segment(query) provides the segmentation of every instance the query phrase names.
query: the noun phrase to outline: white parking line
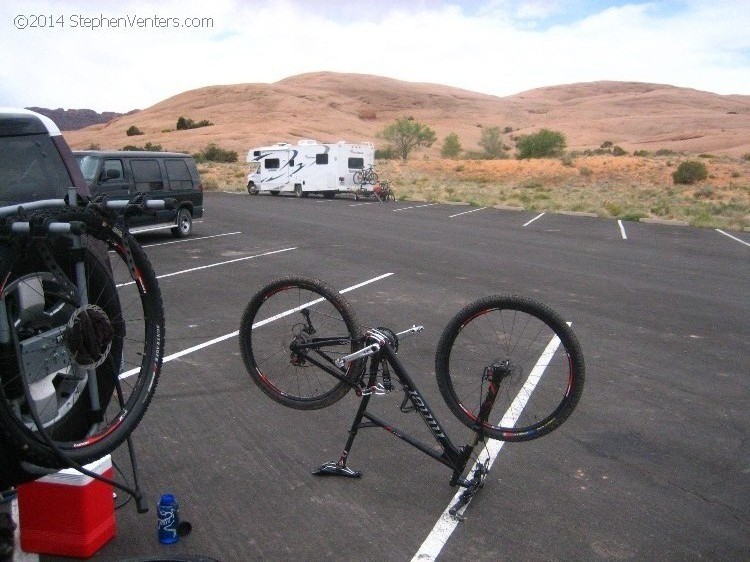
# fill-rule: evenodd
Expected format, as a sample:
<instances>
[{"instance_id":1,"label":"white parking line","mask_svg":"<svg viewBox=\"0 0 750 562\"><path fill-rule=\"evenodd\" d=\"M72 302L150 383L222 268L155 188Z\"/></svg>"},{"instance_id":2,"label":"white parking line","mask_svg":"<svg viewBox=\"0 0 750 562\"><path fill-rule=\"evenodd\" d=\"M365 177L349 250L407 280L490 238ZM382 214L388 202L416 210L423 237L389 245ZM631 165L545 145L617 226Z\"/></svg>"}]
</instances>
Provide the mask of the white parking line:
<instances>
[{"instance_id":1,"label":"white parking line","mask_svg":"<svg viewBox=\"0 0 750 562\"><path fill-rule=\"evenodd\" d=\"M450 515L449 510L459 499L464 489L459 489L438 520L430 533L412 559L412 562L424 562L437 560L436 559L460 520L470 501L459 510L456 516ZM511 405L505 413L500 423L504 426L510 427L514 426L550 361L560 344L559 338L554 336L541 355L535 366L529 374L528 378ZM484 449L478 458L478 462L483 463L487 460L487 469L490 469L505 442L496 440L488 440Z\"/></svg>"},{"instance_id":2,"label":"white parking line","mask_svg":"<svg viewBox=\"0 0 750 562\"><path fill-rule=\"evenodd\" d=\"M156 279L161 279L187 273L201 270L234 263L247 260L289 251L298 249L295 247L292 247L283 249L235 259L206 265L170 273L157 276ZM118 284L115 286L118 288L133 284L136 282L134 281Z\"/></svg>"},{"instance_id":3,"label":"white parking line","mask_svg":"<svg viewBox=\"0 0 750 562\"><path fill-rule=\"evenodd\" d=\"M720 229L716 229L716 231L730 238L747 246L750 246L750 243L749 243L729 234L726 232Z\"/></svg>"},{"instance_id":4,"label":"white parking line","mask_svg":"<svg viewBox=\"0 0 750 562\"><path fill-rule=\"evenodd\" d=\"M232 332L207 341L203 343L172 354L163 358L163 363L165 363L229 339L238 336L239 330ZM340 293L346 293L394 275L393 273L386 273L341 290ZM135 368L128 371L121 373L119 378L124 379L136 374L139 372L140 368ZM297 309L294 309L278 315L274 319L279 318L293 312Z\"/></svg>"},{"instance_id":5,"label":"white parking line","mask_svg":"<svg viewBox=\"0 0 750 562\"><path fill-rule=\"evenodd\" d=\"M436 203L432 203L434 204L429 204L413 206L400 208L398 209L394 209L394 212L402 211L406 210L419 208L433 206L438 204Z\"/></svg>"},{"instance_id":6,"label":"white parking line","mask_svg":"<svg viewBox=\"0 0 750 562\"><path fill-rule=\"evenodd\" d=\"M449 218L452 218L467 214L472 213L486 209L486 207L482 207L480 208L474 209L467 211L462 212L454 215L450 215Z\"/></svg>"},{"instance_id":7,"label":"white parking line","mask_svg":"<svg viewBox=\"0 0 750 562\"><path fill-rule=\"evenodd\" d=\"M624 226L622 220L618 220L618 224L621 232L622 237L625 241L627 238L627 237Z\"/></svg>"},{"instance_id":8,"label":"white parking line","mask_svg":"<svg viewBox=\"0 0 750 562\"><path fill-rule=\"evenodd\" d=\"M213 235L198 237L193 237L177 240L166 242L156 243L147 245L143 245L142 248L149 248L153 247L173 244L196 241L226 236L241 234L238 230L237 232L233 232Z\"/></svg>"},{"instance_id":9,"label":"white parking line","mask_svg":"<svg viewBox=\"0 0 750 562\"><path fill-rule=\"evenodd\" d=\"M527 226L532 223L546 214L547 213L542 213L530 220L524 224L523 225L524 227Z\"/></svg>"}]
</instances>

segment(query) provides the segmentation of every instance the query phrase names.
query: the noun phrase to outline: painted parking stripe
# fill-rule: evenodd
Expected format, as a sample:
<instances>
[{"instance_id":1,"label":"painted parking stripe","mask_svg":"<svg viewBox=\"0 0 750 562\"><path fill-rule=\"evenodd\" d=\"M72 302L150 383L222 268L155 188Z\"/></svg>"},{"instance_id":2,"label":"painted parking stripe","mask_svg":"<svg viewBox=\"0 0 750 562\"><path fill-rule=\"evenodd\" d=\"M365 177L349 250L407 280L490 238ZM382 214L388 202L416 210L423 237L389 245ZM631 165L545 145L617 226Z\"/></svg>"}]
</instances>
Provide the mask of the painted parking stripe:
<instances>
[{"instance_id":1,"label":"painted parking stripe","mask_svg":"<svg viewBox=\"0 0 750 562\"><path fill-rule=\"evenodd\" d=\"M750 246L750 243L749 243L726 232L720 229L716 229L716 231L723 235L728 237L747 246Z\"/></svg>"},{"instance_id":2,"label":"painted parking stripe","mask_svg":"<svg viewBox=\"0 0 750 562\"><path fill-rule=\"evenodd\" d=\"M394 209L394 213L395 212L407 210L420 208L432 206L437 205L437 203L433 203L431 204L419 205L415 206L405 207L397 209Z\"/></svg>"},{"instance_id":3,"label":"painted parking stripe","mask_svg":"<svg viewBox=\"0 0 750 562\"><path fill-rule=\"evenodd\" d=\"M456 516L450 515L449 510L459 499L464 489L459 489L443 512L430 533L412 559L412 562L428 562L436 559L470 504L470 501L459 510ZM513 427L539 381L543 375L547 365L559 346L560 340L556 335L548 344L515 399L502 418L501 425ZM478 457L478 462L483 463L487 462L488 472L505 442L496 440L488 440L484 449Z\"/></svg>"},{"instance_id":4,"label":"painted parking stripe","mask_svg":"<svg viewBox=\"0 0 750 562\"><path fill-rule=\"evenodd\" d=\"M483 210L484 210L488 207L483 207L479 208L466 211L453 215L450 215L449 218L452 218L476 212Z\"/></svg>"},{"instance_id":5,"label":"painted parking stripe","mask_svg":"<svg viewBox=\"0 0 750 562\"><path fill-rule=\"evenodd\" d=\"M163 363L165 363L224 341L238 336L239 330L232 332L207 341L197 345L164 357ZM386 273L351 286L340 291L341 294L355 290L394 275L394 273ZM124 379L136 374L140 371L140 368L135 368L121 373L119 378ZM298 309L291 310L278 315L273 319L277 319L292 313ZM262 323L266 323L271 320L267 320Z\"/></svg>"},{"instance_id":6,"label":"painted parking stripe","mask_svg":"<svg viewBox=\"0 0 750 562\"><path fill-rule=\"evenodd\" d=\"M546 214L546 213L543 212L538 215L524 224L522 225L525 227L529 225L540 218Z\"/></svg>"},{"instance_id":7,"label":"painted parking stripe","mask_svg":"<svg viewBox=\"0 0 750 562\"><path fill-rule=\"evenodd\" d=\"M192 237L173 241L150 244L141 246L144 248L150 248L160 246L167 245L190 242L209 239L219 237L229 236L233 235L242 234L238 231L236 232L224 233L220 234L198 237Z\"/></svg>"},{"instance_id":8,"label":"painted parking stripe","mask_svg":"<svg viewBox=\"0 0 750 562\"><path fill-rule=\"evenodd\" d=\"M622 237L625 241L627 239L627 235L625 231L624 225L622 221L623 220L618 220L618 224L621 232Z\"/></svg>"},{"instance_id":9,"label":"painted parking stripe","mask_svg":"<svg viewBox=\"0 0 750 562\"><path fill-rule=\"evenodd\" d=\"M174 276L201 270L234 263L247 260L285 252L298 249L295 247L291 247L283 249L245 257L235 259L197 267L161 275L157 276L156 279L161 279ZM134 281L118 284L115 286L118 288L133 284L136 282Z\"/></svg>"}]
</instances>

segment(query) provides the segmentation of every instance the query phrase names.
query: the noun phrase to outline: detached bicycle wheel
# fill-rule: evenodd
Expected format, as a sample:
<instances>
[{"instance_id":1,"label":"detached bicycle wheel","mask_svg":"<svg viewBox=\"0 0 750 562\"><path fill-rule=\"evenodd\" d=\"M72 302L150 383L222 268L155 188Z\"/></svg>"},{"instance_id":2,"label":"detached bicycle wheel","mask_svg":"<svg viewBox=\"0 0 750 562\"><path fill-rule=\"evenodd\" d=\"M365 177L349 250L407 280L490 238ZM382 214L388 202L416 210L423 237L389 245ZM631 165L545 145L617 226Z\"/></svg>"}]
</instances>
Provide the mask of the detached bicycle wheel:
<instances>
[{"instance_id":1,"label":"detached bicycle wheel","mask_svg":"<svg viewBox=\"0 0 750 562\"><path fill-rule=\"evenodd\" d=\"M265 286L251 299L242 317L239 338L244 363L253 381L272 399L288 407L305 410L325 408L340 400L360 378L364 361L358 360L338 368L334 361L362 347L360 325L352 308L340 294L322 281L307 277L291 276L278 279Z\"/></svg>"},{"instance_id":2,"label":"detached bicycle wheel","mask_svg":"<svg viewBox=\"0 0 750 562\"><path fill-rule=\"evenodd\" d=\"M0 425L25 459L37 465L54 468L68 466L61 455L80 464L91 462L111 452L127 438L140 422L155 390L161 366L164 342L164 321L161 296L151 265L139 245L127 234L133 262L126 259L123 236L93 214L65 209L51 215L59 222L81 221L88 226L81 251L72 250L70 238L57 237L53 240L21 241L11 240L0 247ZM82 298L79 279L85 281L86 297Z\"/></svg>"},{"instance_id":3,"label":"detached bicycle wheel","mask_svg":"<svg viewBox=\"0 0 750 562\"><path fill-rule=\"evenodd\" d=\"M565 421L576 406L583 390L585 371L583 355L574 333L565 321L547 306L527 298L512 296L492 296L475 301L457 313L445 328L438 344L436 356L436 375L439 388L449 408L465 425L491 438L508 441L526 441L546 435Z\"/></svg>"}]
</instances>

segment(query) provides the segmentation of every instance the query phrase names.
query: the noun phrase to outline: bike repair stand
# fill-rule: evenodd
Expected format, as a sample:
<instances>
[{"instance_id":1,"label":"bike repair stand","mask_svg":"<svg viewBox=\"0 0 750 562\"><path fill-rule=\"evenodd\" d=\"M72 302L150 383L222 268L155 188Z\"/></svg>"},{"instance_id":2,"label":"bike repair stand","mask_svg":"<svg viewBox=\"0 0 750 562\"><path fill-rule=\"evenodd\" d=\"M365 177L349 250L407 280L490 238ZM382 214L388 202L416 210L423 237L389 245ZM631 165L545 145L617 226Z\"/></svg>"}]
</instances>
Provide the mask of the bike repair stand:
<instances>
[{"instance_id":1,"label":"bike repair stand","mask_svg":"<svg viewBox=\"0 0 750 562\"><path fill-rule=\"evenodd\" d=\"M359 429L370 427L381 427L454 471L449 485L466 488L456 503L448 512L459 519L458 510L468 503L481 487L489 471L489 458L483 463L477 460L470 479L461 477L477 445L486 441L480 429L487 419L494 403L502 373L489 367L485 374L491 379L488 392L480 409L476 431L470 443L460 448L456 447L447 436L396 354L399 336L420 331L421 327L416 327L398 334L384 328L369 330L366 335L367 347L338 361L342 363L370 355L370 365L368 382L364 388L357 386L356 390L361 399L357 412L349 430L349 435L339 460L327 462L314 470L312 474L324 476L328 475L359 478L363 473L349 468L347 462L352 445ZM404 432L367 411L367 407L372 396L385 394L393 389L388 364L393 366L395 374L401 384L405 394L400 410L405 413L418 412L442 449L442 453ZM383 384L376 382L380 364L382 367Z\"/></svg>"}]
</instances>

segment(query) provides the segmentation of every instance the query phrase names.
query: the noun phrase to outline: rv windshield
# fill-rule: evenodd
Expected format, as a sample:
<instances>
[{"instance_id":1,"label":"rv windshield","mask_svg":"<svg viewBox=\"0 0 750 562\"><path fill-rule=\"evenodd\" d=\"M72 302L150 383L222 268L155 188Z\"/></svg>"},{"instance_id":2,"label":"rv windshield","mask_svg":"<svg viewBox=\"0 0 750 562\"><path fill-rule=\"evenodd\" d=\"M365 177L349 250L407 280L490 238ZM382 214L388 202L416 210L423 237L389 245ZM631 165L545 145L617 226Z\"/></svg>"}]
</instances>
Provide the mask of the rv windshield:
<instances>
[{"instance_id":1,"label":"rv windshield","mask_svg":"<svg viewBox=\"0 0 750 562\"><path fill-rule=\"evenodd\" d=\"M257 173L260 167L260 163L256 161L257 162L249 162L248 165L249 170L249 174L252 174Z\"/></svg>"}]
</instances>

